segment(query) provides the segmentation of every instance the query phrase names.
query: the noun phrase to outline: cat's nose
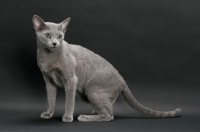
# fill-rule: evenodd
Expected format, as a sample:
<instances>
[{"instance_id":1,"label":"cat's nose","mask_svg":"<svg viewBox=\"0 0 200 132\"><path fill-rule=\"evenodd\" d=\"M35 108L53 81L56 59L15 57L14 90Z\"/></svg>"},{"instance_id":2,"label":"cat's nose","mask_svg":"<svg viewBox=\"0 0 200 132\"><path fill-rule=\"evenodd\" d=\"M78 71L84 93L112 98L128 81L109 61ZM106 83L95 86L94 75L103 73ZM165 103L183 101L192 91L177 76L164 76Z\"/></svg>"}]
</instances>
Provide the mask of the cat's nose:
<instances>
[{"instance_id":1,"label":"cat's nose","mask_svg":"<svg viewBox=\"0 0 200 132\"><path fill-rule=\"evenodd\" d=\"M55 46L56 46L57 43L51 43Z\"/></svg>"}]
</instances>

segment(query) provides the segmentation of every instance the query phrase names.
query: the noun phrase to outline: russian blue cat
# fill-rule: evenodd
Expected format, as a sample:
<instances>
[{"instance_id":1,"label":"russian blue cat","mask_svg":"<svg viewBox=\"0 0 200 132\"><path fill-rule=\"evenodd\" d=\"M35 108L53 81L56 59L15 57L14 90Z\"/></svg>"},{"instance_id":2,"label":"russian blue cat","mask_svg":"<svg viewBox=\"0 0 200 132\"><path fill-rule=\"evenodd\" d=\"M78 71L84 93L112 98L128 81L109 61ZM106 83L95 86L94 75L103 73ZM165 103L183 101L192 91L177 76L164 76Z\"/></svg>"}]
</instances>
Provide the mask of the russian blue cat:
<instances>
[{"instance_id":1,"label":"russian blue cat","mask_svg":"<svg viewBox=\"0 0 200 132\"><path fill-rule=\"evenodd\" d=\"M156 117L173 117L180 113L181 109L179 108L173 111L161 112L163 111L156 111L145 107L139 103L137 101L133 96L127 85L124 80L118 72L110 63L100 56L85 48L77 45L68 44L64 39L65 33L71 18L68 18L59 24L48 22L44 22L38 15L34 15L32 19L37 38L37 59L38 65L43 75L46 85L48 103L48 107L47 111L41 114L41 118L48 119L52 117L54 113L54 109L56 100L56 91L57 87L63 87L65 91L66 95L65 112L62 118L63 122L73 122L73 117L75 102L75 94L85 95L94 109L93 114L89 115L80 115L78 118L79 121L110 121L114 119L112 107L116 99L120 93L122 93L126 102L133 108L139 112L149 116Z\"/></svg>"}]
</instances>

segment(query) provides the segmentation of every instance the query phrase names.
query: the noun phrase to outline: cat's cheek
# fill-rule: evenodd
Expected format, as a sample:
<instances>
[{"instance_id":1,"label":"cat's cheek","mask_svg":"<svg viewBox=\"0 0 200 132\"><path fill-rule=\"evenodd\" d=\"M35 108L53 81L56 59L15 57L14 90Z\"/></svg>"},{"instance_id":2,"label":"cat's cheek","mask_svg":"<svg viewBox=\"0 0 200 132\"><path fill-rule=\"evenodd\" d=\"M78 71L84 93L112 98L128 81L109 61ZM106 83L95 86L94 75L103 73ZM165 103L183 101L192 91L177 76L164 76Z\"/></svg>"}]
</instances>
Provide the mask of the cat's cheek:
<instances>
[{"instance_id":1,"label":"cat's cheek","mask_svg":"<svg viewBox=\"0 0 200 132\"><path fill-rule=\"evenodd\" d=\"M54 48L53 44L50 42L49 41L46 45L46 47L50 48Z\"/></svg>"},{"instance_id":2,"label":"cat's cheek","mask_svg":"<svg viewBox=\"0 0 200 132\"><path fill-rule=\"evenodd\" d=\"M56 46L57 48L60 47L60 43L59 42Z\"/></svg>"}]
</instances>

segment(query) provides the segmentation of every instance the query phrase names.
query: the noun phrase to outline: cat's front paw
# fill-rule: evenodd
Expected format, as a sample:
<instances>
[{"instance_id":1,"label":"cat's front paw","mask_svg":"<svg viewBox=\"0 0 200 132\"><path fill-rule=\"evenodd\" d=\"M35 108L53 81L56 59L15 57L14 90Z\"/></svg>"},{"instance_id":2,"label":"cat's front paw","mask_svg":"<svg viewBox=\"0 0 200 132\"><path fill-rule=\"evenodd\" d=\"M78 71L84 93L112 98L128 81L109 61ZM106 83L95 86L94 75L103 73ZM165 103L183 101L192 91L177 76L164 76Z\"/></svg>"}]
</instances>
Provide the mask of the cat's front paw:
<instances>
[{"instance_id":1,"label":"cat's front paw","mask_svg":"<svg viewBox=\"0 0 200 132\"><path fill-rule=\"evenodd\" d=\"M41 114L41 118L46 119L47 119L51 118L53 114L47 113L48 112L44 112Z\"/></svg>"},{"instance_id":2,"label":"cat's front paw","mask_svg":"<svg viewBox=\"0 0 200 132\"><path fill-rule=\"evenodd\" d=\"M73 117L63 115L65 116L62 117L62 121L65 122L72 122L73 121Z\"/></svg>"}]
</instances>

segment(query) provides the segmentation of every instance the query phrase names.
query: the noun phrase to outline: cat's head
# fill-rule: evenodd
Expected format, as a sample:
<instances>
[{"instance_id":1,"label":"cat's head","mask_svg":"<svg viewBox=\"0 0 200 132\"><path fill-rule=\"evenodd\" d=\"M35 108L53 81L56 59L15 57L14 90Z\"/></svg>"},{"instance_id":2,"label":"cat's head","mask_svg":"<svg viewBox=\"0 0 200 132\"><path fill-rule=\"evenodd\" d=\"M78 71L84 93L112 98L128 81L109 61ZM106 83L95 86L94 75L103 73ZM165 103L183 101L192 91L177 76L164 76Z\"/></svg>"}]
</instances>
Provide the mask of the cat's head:
<instances>
[{"instance_id":1,"label":"cat's head","mask_svg":"<svg viewBox=\"0 0 200 132\"><path fill-rule=\"evenodd\" d=\"M68 23L69 25L70 18L68 18L62 22L58 24L49 22L44 22L39 16L35 15L34 15L32 20L33 22L34 29L36 30L36 34L38 43L38 47L43 48L50 49L48 50L53 51L60 47L62 43L63 40L64 42L64 35L67 28Z\"/></svg>"}]
</instances>

